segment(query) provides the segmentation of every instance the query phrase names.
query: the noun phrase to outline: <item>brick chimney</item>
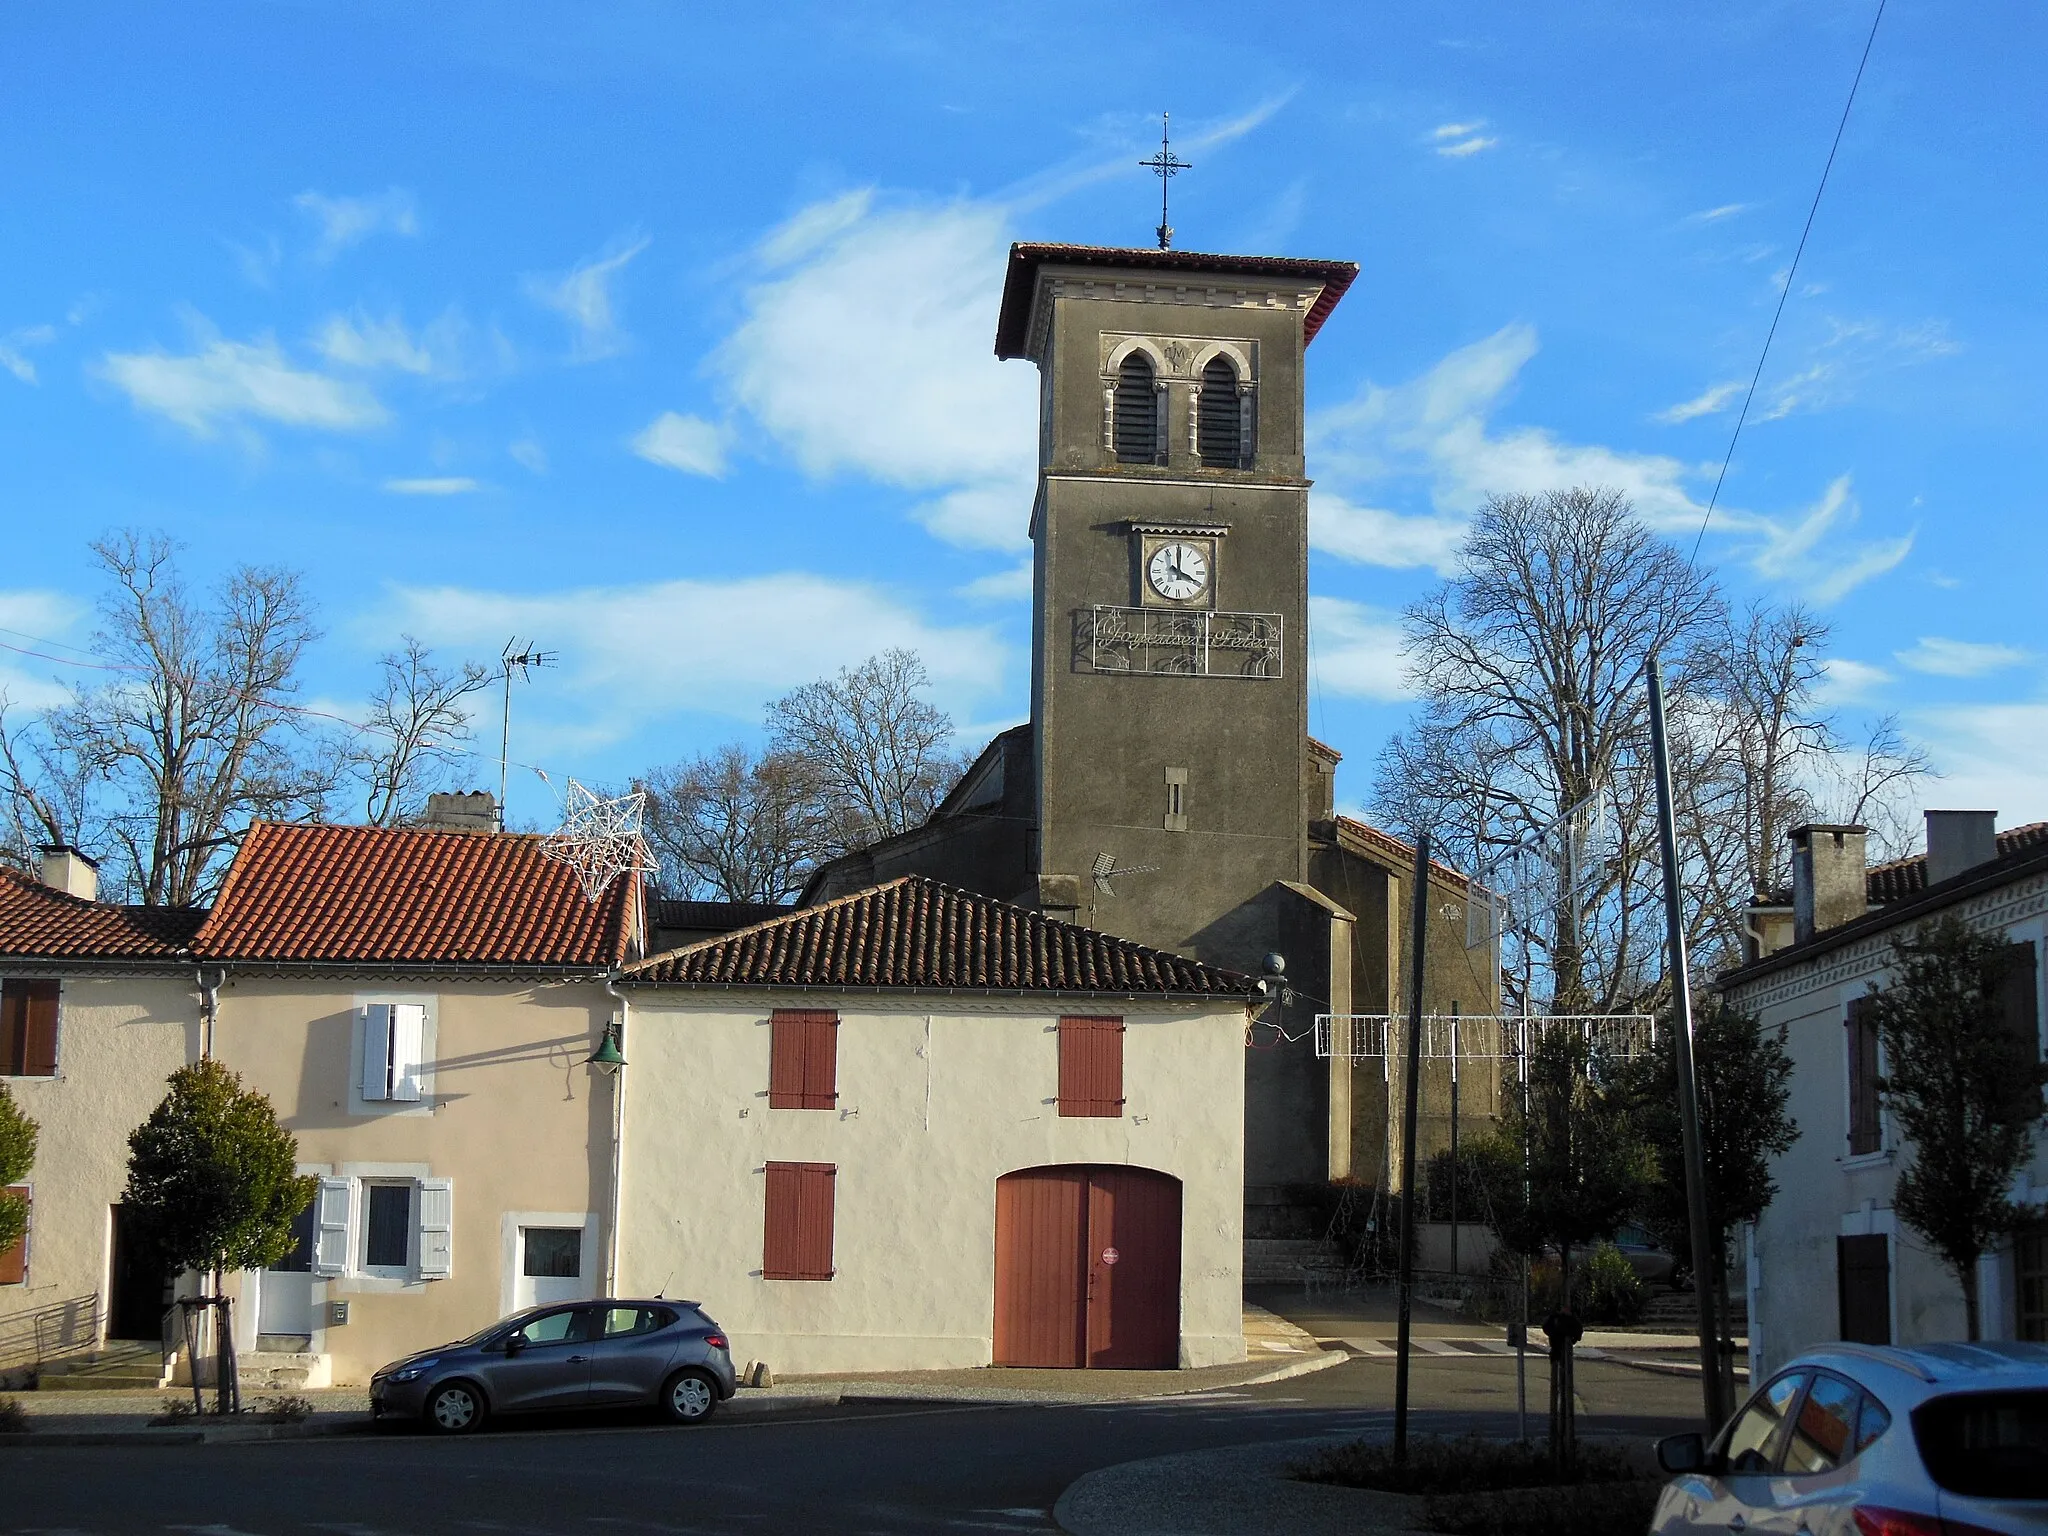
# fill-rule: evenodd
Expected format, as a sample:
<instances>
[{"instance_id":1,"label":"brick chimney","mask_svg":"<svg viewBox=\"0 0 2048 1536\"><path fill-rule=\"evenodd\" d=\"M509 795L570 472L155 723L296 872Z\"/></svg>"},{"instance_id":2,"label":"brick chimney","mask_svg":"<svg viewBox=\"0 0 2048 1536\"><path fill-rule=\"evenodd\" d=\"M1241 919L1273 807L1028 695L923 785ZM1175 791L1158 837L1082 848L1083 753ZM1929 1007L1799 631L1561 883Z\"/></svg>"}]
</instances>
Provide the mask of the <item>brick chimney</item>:
<instances>
[{"instance_id":1,"label":"brick chimney","mask_svg":"<svg viewBox=\"0 0 2048 1536\"><path fill-rule=\"evenodd\" d=\"M496 831L498 826L495 798L488 792L478 791L431 794L418 826L425 830L486 833Z\"/></svg>"},{"instance_id":2,"label":"brick chimney","mask_svg":"<svg viewBox=\"0 0 2048 1536\"><path fill-rule=\"evenodd\" d=\"M1789 835L1793 845L1793 937L1796 944L1863 915L1867 911L1866 827L1810 824L1793 829Z\"/></svg>"},{"instance_id":3,"label":"brick chimney","mask_svg":"<svg viewBox=\"0 0 2048 1536\"><path fill-rule=\"evenodd\" d=\"M1925 815L1927 855L1924 883L1931 886L1997 858L1996 811L1926 810Z\"/></svg>"},{"instance_id":4,"label":"brick chimney","mask_svg":"<svg viewBox=\"0 0 2048 1536\"><path fill-rule=\"evenodd\" d=\"M75 847L59 844L40 847L40 876L41 882L52 888L87 901L97 900L97 862Z\"/></svg>"}]
</instances>

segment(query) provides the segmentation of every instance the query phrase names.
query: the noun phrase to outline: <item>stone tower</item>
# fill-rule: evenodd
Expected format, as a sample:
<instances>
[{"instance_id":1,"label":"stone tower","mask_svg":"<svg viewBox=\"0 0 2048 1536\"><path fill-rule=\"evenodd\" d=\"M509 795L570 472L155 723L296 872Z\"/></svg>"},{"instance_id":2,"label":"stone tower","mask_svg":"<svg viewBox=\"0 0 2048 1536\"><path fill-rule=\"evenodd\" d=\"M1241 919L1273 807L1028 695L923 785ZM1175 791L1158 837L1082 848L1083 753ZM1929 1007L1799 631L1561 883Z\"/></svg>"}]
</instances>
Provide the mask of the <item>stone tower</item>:
<instances>
[{"instance_id":1,"label":"stone tower","mask_svg":"<svg viewBox=\"0 0 2048 1536\"><path fill-rule=\"evenodd\" d=\"M1011 250L996 353L1037 363L1041 375L1040 476L1029 528L1034 547L1032 703L1037 904L1095 927L1251 971L1276 941L1247 902L1276 882L1305 882L1314 776L1307 731L1307 487L1303 460L1305 348L1358 271L1352 263L1027 243Z\"/></svg>"}]
</instances>

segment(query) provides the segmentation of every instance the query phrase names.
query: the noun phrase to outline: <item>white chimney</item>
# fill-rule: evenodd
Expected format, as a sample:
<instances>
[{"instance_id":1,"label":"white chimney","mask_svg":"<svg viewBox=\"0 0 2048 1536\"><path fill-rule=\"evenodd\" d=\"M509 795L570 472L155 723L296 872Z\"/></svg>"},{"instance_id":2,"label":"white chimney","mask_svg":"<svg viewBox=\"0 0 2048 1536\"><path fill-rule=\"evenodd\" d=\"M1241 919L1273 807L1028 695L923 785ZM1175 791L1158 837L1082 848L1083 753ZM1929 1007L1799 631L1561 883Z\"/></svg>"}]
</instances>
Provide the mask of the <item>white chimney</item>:
<instances>
[{"instance_id":1,"label":"white chimney","mask_svg":"<svg viewBox=\"0 0 2048 1536\"><path fill-rule=\"evenodd\" d=\"M48 845L41 848L40 879L45 885L69 895L88 901L97 900L97 862L75 848L67 845Z\"/></svg>"},{"instance_id":2,"label":"white chimney","mask_svg":"<svg viewBox=\"0 0 2048 1536\"><path fill-rule=\"evenodd\" d=\"M1789 835L1793 845L1793 941L1803 944L1819 933L1856 919L1867 911L1866 828L1862 826L1809 824L1794 828Z\"/></svg>"},{"instance_id":3,"label":"white chimney","mask_svg":"<svg viewBox=\"0 0 2048 1536\"><path fill-rule=\"evenodd\" d=\"M1925 881L1929 887L1997 858L1996 811L1926 810L1925 817L1927 847Z\"/></svg>"}]
</instances>

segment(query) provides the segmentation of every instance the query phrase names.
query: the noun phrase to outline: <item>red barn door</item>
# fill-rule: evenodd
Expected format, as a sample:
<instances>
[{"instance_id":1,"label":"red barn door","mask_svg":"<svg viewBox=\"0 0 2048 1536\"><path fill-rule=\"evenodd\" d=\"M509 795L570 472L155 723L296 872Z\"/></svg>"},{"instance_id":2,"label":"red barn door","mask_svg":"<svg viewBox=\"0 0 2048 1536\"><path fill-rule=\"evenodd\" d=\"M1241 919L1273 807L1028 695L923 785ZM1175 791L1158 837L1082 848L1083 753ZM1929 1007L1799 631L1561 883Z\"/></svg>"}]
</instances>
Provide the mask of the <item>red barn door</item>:
<instances>
[{"instance_id":1,"label":"red barn door","mask_svg":"<svg viewBox=\"0 0 2048 1536\"><path fill-rule=\"evenodd\" d=\"M993 1359L997 1365L1172 1369L1178 1362L1181 1219L1180 1181L1150 1170L1110 1165L1067 1165L1019 1171L997 1181Z\"/></svg>"}]
</instances>

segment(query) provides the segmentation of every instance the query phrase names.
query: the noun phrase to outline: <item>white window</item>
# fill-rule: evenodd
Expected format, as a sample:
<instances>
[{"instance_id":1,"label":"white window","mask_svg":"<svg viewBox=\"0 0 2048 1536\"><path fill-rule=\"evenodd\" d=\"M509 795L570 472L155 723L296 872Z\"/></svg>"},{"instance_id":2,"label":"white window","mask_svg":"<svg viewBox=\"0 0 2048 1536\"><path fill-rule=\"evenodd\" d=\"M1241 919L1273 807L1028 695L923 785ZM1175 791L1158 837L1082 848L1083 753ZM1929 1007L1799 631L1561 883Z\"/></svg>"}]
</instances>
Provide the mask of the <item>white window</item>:
<instances>
[{"instance_id":1,"label":"white window","mask_svg":"<svg viewBox=\"0 0 2048 1536\"><path fill-rule=\"evenodd\" d=\"M423 1003L370 1003L360 1009L362 1049L360 1092L364 1101L417 1101L421 1099L427 1011Z\"/></svg>"},{"instance_id":2,"label":"white window","mask_svg":"<svg viewBox=\"0 0 2048 1536\"><path fill-rule=\"evenodd\" d=\"M372 1171L356 1176L322 1177L315 1202L312 1268L315 1275L404 1281L445 1279L453 1273L453 1182L448 1177L404 1176L370 1165Z\"/></svg>"}]
</instances>

